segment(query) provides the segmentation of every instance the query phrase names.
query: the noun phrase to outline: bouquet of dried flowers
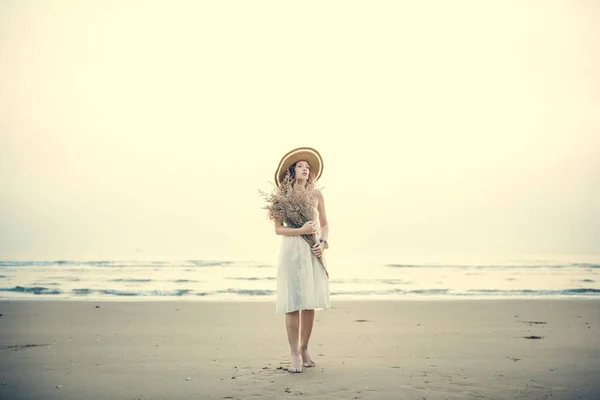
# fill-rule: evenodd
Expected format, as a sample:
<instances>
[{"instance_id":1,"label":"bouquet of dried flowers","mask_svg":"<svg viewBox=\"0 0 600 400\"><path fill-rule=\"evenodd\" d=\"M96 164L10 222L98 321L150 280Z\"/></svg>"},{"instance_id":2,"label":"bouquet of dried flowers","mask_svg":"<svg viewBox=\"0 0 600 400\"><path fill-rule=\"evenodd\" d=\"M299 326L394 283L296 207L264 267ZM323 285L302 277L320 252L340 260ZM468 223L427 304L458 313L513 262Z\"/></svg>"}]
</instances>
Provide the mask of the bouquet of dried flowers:
<instances>
[{"instance_id":1,"label":"bouquet of dried flowers","mask_svg":"<svg viewBox=\"0 0 600 400\"><path fill-rule=\"evenodd\" d=\"M289 178L285 178L281 185L271 193L259 192L265 199L268 204L262 208L268 210L269 218L279 218L288 226L294 228L301 228L306 222L316 219L315 211L317 190L310 186L306 188L295 186ZM320 241L315 234L302 234L301 237L312 247ZM325 271L328 278L329 275L322 257L316 257Z\"/></svg>"}]
</instances>

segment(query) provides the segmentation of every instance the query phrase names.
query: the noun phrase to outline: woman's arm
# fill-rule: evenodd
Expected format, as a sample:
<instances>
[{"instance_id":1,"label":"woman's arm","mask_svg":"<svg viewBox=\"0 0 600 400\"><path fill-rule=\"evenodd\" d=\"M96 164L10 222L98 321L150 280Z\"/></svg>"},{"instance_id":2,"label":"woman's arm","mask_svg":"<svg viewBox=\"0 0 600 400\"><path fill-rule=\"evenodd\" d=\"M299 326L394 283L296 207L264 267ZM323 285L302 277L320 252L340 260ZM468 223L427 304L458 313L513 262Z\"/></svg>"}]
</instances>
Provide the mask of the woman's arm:
<instances>
[{"instance_id":1,"label":"woman's arm","mask_svg":"<svg viewBox=\"0 0 600 400\"><path fill-rule=\"evenodd\" d=\"M325 208L324 197L320 191L318 194L318 207L319 217L321 228L321 236L326 242L328 239L329 229L326 212Z\"/></svg>"},{"instance_id":2,"label":"woman's arm","mask_svg":"<svg viewBox=\"0 0 600 400\"><path fill-rule=\"evenodd\" d=\"M303 227L299 228L295 228L283 226L282 220L278 218L274 218L275 227L275 231L277 235L290 236L297 236L305 234L310 234L313 230L313 222L307 222Z\"/></svg>"},{"instance_id":3,"label":"woman's arm","mask_svg":"<svg viewBox=\"0 0 600 400\"><path fill-rule=\"evenodd\" d=\"M318 209L321 228L321 238L325 240L325 242L319 242L314 245L311 250L315 256L320 257L322 256L324 249L328 248L327 239L328 241L329 229L323 195L319 191L318 196Z\"/></svg>"}]
</instances>

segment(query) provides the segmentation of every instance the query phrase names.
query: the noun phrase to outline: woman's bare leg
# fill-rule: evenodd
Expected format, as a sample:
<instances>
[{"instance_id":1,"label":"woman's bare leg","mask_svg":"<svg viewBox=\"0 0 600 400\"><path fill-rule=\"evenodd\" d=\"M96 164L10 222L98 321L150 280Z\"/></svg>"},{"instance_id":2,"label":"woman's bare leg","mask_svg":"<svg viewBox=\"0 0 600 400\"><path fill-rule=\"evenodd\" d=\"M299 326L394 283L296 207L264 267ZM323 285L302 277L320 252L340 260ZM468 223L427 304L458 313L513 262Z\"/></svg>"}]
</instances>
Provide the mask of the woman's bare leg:
<instances>
[{"instance_id":1,"label":"woman's bare leg","mask_svg":"<svg viewBox=\"0 0 600 400\"><path fill-rule=\"evenodd\" d=\"M303 366L308 367L314 367L315 364L310 357L308 350L308 346L314 322L315 312L314 310L302 310L300 313L300 346L299 350L302 358Z\"/></svg>"},{"instance_id":2,"label":"woman's bare leg","mask_svg":"<svg viewBox=\"0 0 600 400\"><path fill-rule=\"evenodd\" d=\"M300 354L298 350L299 348L299 327L300 323L299 318L299 311L295 311L286 314L285 322L289 345L290 345L290 366L288 369L289 372L302 372L302 364Z\"/></svg>"}]
</instances>

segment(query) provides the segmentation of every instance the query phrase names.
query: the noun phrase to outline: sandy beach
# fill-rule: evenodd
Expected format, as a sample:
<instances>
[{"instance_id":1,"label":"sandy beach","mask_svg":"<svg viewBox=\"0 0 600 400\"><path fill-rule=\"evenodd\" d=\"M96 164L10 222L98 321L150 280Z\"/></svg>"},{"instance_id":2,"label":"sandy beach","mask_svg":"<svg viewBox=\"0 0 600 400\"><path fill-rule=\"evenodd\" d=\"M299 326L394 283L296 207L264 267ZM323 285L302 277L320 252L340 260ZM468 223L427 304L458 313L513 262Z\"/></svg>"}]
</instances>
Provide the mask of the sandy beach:
<instances>
[{"instance_id":1,"label":"sandy beach","mask_svg":"<svg viewBox=\"0 0 600 400\"><path fill-rule=\"evenodd\" d=\"M335 301L331 310L318 312L309 350L317 365L299 374L287 373L288 350L282 316L275 315L273 302L189 302L0 301L0 399L246 399L250 398L386 399L599 399L600 392L600 300L496 300L412 301Z\"/></svg>"}]
</instances>

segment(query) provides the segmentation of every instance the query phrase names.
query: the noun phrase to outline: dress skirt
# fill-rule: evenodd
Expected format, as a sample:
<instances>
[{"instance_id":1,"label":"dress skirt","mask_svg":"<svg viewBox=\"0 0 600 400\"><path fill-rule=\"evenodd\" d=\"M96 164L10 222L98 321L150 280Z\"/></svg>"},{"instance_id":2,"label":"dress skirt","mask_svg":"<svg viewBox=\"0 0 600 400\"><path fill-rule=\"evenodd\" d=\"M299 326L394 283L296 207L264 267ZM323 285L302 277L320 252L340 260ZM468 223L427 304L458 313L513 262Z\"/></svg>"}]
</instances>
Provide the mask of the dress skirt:
<instances>
[{"instance_id":1,"label":"dress skirt","mask_svg":"<svg viewBox=\"0 0 600 400\"><path fill-rule=\"evenodd\" d=\"M283 236L280 251L277 269L277 287L276 314L282 314L305 309L324 310L330 308L329 280L322 265L312 252L308 243L300 236Z\"/></svg>"}]
</instances>

